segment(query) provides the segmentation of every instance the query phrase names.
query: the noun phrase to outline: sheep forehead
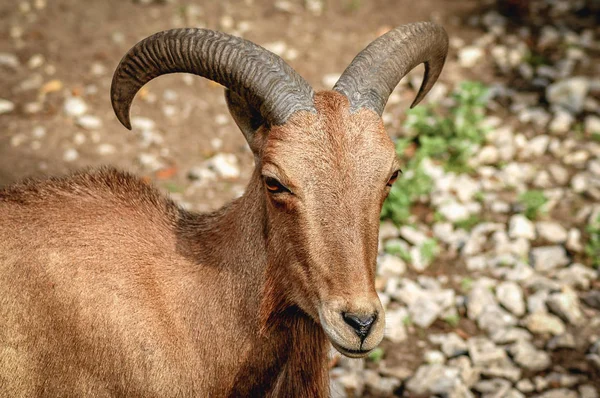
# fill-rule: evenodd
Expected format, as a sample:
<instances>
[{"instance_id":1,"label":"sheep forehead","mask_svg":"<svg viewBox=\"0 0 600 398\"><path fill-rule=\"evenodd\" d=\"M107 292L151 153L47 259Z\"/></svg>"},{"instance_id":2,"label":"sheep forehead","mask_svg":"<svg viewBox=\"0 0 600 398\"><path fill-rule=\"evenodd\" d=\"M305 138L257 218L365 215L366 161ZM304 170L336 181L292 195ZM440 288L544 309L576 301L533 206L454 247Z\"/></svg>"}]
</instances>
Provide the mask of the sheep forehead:
<instances>
[{"instance_id":1,"label":"sheep forehead","mask_svg":"<svg viewBox=\"0 0 600 398\"><path fill-rule=\"evenodd\" d=\"M361 174L367 177L387 172L391 165L395 155L394 146L384 129L381 119L374 111L364 109L351 113L348 101L342 94L332 91L326 91L315 94L316 114L301 112L294 114L285 125L272 128L266 143L263 160L275 162L287 172L295 174L295 171L310 175L326 173L338 173L342 171L350 173L356 178Z\"/></svg>"}]
</instances>

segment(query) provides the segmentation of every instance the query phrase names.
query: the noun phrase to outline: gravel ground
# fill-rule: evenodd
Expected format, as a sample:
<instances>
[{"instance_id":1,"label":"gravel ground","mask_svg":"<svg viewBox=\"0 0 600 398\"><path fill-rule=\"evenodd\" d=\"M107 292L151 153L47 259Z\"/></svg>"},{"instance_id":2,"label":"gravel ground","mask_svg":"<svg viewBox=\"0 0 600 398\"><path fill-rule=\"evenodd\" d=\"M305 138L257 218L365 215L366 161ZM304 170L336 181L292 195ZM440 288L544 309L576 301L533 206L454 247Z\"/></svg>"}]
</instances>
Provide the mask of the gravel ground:
<instances>
[{"instance_id":1,"label":"gravel ground","mask_svg":"<svg viewBox=\"0 0 600 398\"><path fill-rule=\"evenodd\" d=\"M108 163L127 168L155 182L183 205L196 210L214 209L242 192L252 164L251 156L225 109L220 86L186 76L168 76L144 88L133 109L133 133L118 126L107 99L112 70L123 53L139 39L158 30L182 26L205 26L243 35L281 55L318 88L329 88L358 50L388 28L408 21L434 19L447 27L451 37L451 51L445 71L428 100L446 107L453 89L466 78L484 81L492 89L485 123L491 129L471 160L472 172L453 174L432 161L426 171L434 182L434 193L422 198L410 224L400 227L384 221L381 230L377 286L386 309L387 333L378 356L365 360L350 360L332 352L332 395L336 397L370 396L445 397L598 397L600 390L600 284L594 256L584 250L600 213L600 38L598 2L557 0L504 1L500 7L470 0L459 5L438 1L413 2L253 1L201 5L183 1L93 2L30 0L0 5L0 186L26 176L64 172L81 167ZM415 93L422 70L410 74L394 92L383 118L391 136L402 137L404 112ZM438 242L438 254L430 261L401 258L384 250L392 245L417 254L432 237ZM531 189L540 191L547 199L535 217L529 217L518 197ZM466 215L477 221L467 228L457 226ZM435 221L434 213L444 214L444 221Z\"/></svg>"}]
</instances>

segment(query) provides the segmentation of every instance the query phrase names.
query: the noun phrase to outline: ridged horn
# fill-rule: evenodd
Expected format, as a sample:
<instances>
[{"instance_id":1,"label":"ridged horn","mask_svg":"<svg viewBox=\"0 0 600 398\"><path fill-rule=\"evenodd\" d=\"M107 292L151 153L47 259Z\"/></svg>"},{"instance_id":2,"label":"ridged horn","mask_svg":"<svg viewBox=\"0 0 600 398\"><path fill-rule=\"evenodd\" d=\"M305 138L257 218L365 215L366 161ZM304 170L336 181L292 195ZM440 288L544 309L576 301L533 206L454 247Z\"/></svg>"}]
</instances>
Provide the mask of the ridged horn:
<instances>
[{"instance_id":1,"label":"ridged horn","mask_svg":"<svg viewBox=\"0 0 600 398\"><path fill-rule=\"evenodd\" d=\"M411 108L418 104L430 90L439 77L444 64L448 49L448 36L443 28L431 22L422 22L404 25L397 28L376 39L357 55L334 86L335 90L345 95L349 100L353 111L362 108L368 108L381 115L392 91L403 77L417 65L425 63L425 72L423 82Z\"/></svg>"},{"instance_id":2,"label":"ridged horn","mask_svg":"<svg viewBox=\"0 0 600 398\"><path fill-rule=\"evenodd\" d=\"M129 114L131 104L138 90L152 79L165 74L183 72L195 74L217 82L233 91L246 100L248 104L258 111L269 124L276 125L284 124L290 115L299 110L315 111L313 100L314 91L307 82L278 56L249 41L217 31L190 28L168 30L157 33L141 41L131 48L121 61L114 73L111 89L111 99L113 108L120 122L127 128L131 129Z\"/></svg>"}]
</instances>

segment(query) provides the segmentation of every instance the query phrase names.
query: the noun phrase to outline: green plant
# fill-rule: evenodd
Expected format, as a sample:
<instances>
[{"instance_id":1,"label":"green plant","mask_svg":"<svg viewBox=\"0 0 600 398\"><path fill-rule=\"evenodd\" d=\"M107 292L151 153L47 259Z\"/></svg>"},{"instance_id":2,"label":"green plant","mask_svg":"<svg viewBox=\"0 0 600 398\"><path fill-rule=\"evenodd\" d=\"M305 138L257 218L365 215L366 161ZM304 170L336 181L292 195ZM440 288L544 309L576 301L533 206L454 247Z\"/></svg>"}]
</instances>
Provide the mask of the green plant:
<instances>
[{"instance_id":1,"label":"green plant","mask_svg":"<svg viewBox=\"0 0 600 398\"><path fill-rule=\"evenodd\" d=\"M488 101L489 90L482 84L478 82L463 82L452 96L454 104L445 115L437 111L431 106L416 107L408 112L405 128L408 132L418 137L420 146L416 156L422 158L429 157L445 163L446 169L460 172L468 170L468 160L472 153L473 147L483 142L487 130L483 124L485 117L485 107Z\"/></svg>"},{"instance_id":2,"label":"green plant","mask_svg":"<svg viewBox=\"0 0 600 398\"><path fill-rule=\"evenodd\" d=\"M346 5L345 7L348 12L354 12L358 10L361 6L361 0L347 0Z\"/></svg>"},{"instance_id":3,"label":"green plant","mask_svg":"<svg viewBox=\"0 0 600 398\"><path fill-rule=\"evenodd\" d=\"M534 67L551 64L551 62L547 57L542 54L537 53L533 52L531 52L525 57L524 61Z\"/></svg>"},{"instance_id":4,"label":"green plant","mask_svg":"<svg viewBox=\"0 0 600 398\"><path fill-rule=\"evenodd\" d=\"M444 320L449 325L454 328L456 328L458 325L460 321L460 315L456 314L452 314L445 317Z\"/></svg>"},{"instance_id":5,"label":"green plant","mask_svg":"<svg viewBox=\"0 0 600 398\"><path fill-rule=\"evenodd\" d=\"M481 223L481 218L477 215L470 215L469 217L463 220L460 220L454 223L455 227L459 229L463 229L467 231L469 231L473 229L477 224Z\"/></svg>"},{"instance_id":6,"label":"green plant","mask_svg":"<svg viewBox=\"0 0 600 398\"><path fill-rule=\"evenodd\" d=\"M588 241L585 248L585 253L591 258L592 264L595 268L600 268L600 214L596 219L590 222L586 228L589 235Z\"/></svg>"},{"instance_id":7,"label":"green plant","mask_svg":"<svg viewBox=\"0 0 600 398\"><path fill-rule=\"evenodd\" d=\"M535 220L543 210L543 206L547 203L547 199L543 192L539 190L528 190L521 194L518 199L519 203L524 207L524 213L527 218L531 220Z\"/></svg>"},{"instance_id":8,"label":"green plant","mask_svg":"<svg viewBox=\"0 0 600 398\"><path fill-rule=\"evenodd\" d=\"M383 358L385 353L383 349L381 347L377 347L372 351L368 354L368 360L375 363L379 363Z\"/></svg>"},{"instance_id":9,"label":"green plant","mask_svg":"<svg viewBox=\"0 0 600 398\"><path fill-rule=\"evenodd\" d=\"M422 257L425 262L429 262L434 259L437 254L439 250L439 248L438 244L436 240L431 238L427 240L421 245L420 249L420 253Z\"/></svg>"},{"instance_id":10,"label":"green plant","mask_svg":"<svg viewBox=\"0 0 600 398\"><path fill-rule=\"evenodd\" d=\"M407 261L411 261L411 256L408 250L406 250L405 246L401 244L398 240L388 240L385 245L384 249L386 253L392 254L397 256L401 258L402 260Z\"/></svg>"},{"instance_id":11,"label":"green plant","mask_svg":"<svg viewBox=\"0 0 600 398\"><path fill-rule=\"evenodd\" d=\"M472 278L468 277L464 277L460 282L461 290L466 293L470 291L474 282Z\"/></svg>"},{"instance_id":12,"label":"green plant","mask_svg":"<svg viewBox=\"0 0 600 398\"><path fill-rule=\"evenodd\" d=\"M174 182L166 182L164 185L165 189L170 192L173 193L183 193L185 189L181 186Z\"/></svg>"},{"instance_id":13,"label":"green plant","mask_svg":"<svg viewBox=\"0 0 600 398\"><path fill-rule=\"evenodd\" d=\"M423 168L423 161L428 158L435 163L443 165L446 170L460 172L469 171L468 161L475 147L483 142L487 130L483 124L485 116L485 106L488 100L488 90L483 84L476 82L463 82L452 96L454 105L444 112L431 105L417 107L409 111L404 126L409 136L396 140L396 152L406 165L402 175L392 187L382 210L381 218L391 220L397 224L405 223L409 219L413 205L433 190L433 181Z\"/></svg>"}]
</instances>

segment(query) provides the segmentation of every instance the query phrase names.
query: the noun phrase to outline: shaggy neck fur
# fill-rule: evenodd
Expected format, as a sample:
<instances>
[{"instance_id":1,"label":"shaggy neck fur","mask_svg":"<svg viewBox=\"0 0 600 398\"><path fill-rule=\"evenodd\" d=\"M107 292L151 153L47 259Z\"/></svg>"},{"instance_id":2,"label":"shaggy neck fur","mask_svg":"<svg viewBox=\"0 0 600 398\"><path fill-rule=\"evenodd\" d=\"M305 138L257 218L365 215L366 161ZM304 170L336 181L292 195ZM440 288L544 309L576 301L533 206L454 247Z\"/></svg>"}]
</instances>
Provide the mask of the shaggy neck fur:
<instances>
[{"instance_id":1,"label":"shaggy neck fur","mask_svg":"<svg viewBox=\"0 0 600 398\"><path fill-rule=\"evenodd\" d=\"M244 195L220 210L209 215L193 216L188 213L183 213L180 224L181 251L187 252L201 264L217 264L230 270L227 288L240 299L230 310L239 312L237 318L247 320L242 337L249 340L250 348L243 359L244 363L236 375L231 396L259 396L267 393L271 396L300 396L323 397L329 394L327 358L328 346L326 337L321 327L289 301L287 296L286 259L269 251L269 227L267 219L265 197L259 172L255 171Z\"/></svg>"}]
</instances>

